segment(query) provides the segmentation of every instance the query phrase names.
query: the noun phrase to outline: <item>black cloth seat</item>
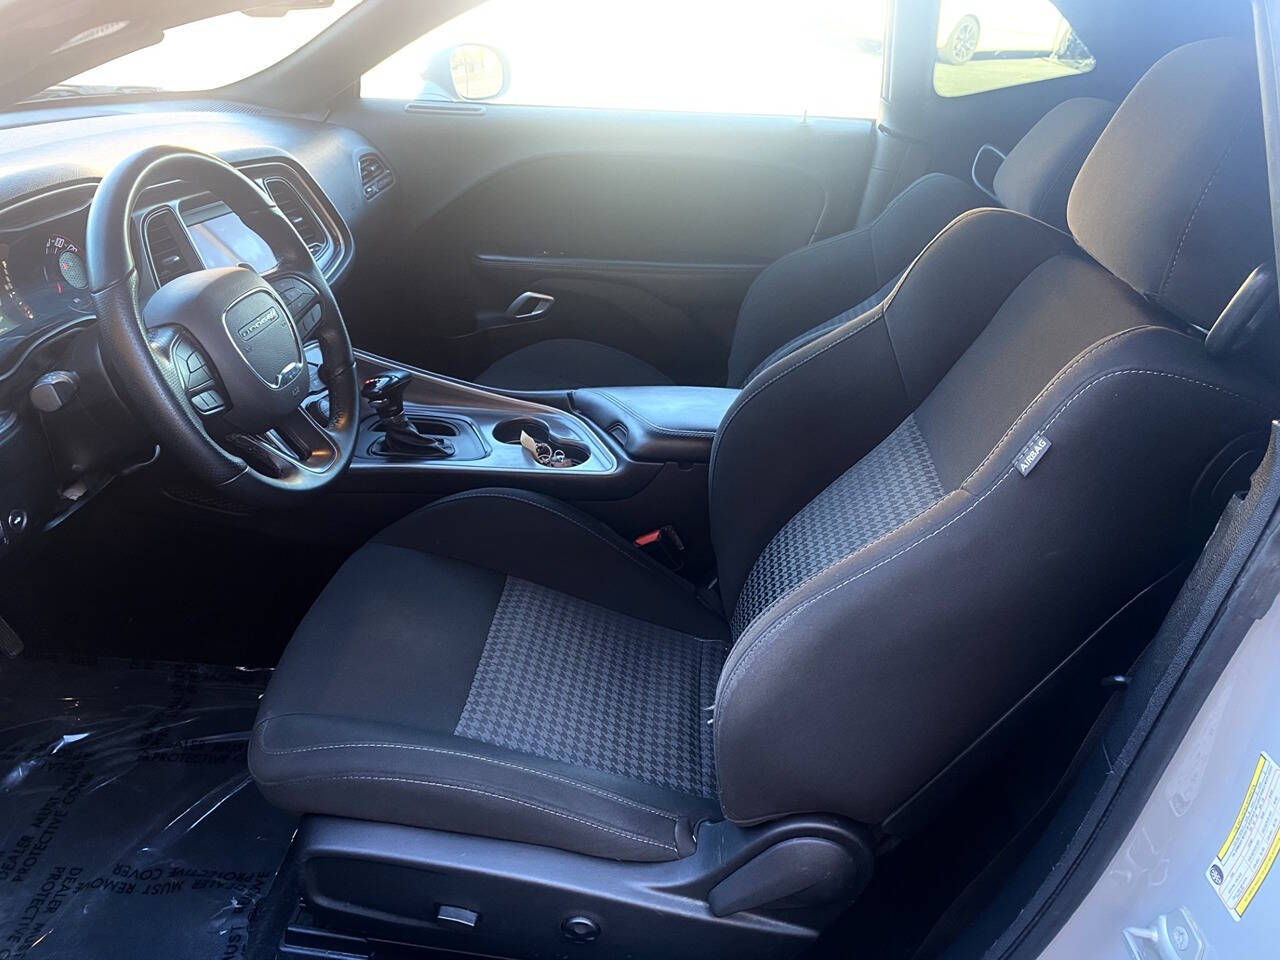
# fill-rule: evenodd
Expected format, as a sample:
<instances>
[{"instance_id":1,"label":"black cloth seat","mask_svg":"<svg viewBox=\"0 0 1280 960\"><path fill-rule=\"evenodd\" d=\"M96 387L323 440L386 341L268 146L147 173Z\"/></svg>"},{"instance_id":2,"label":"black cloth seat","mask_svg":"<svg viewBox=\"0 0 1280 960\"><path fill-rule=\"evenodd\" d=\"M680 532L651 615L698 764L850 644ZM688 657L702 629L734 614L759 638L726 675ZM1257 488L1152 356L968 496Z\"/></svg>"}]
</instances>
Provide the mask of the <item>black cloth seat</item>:
<instances>
[{"instance_id":1,"label":"black cloth seat","mask_svg":"<svg viewBox=\"0 0 1280 960\"><path fill-rule=\"evenodd\" d=\"M740 311L728 362L726 384L738 388L787 354L880 304L925 245L959 214L997 202L966 180L933 172L911 183L871 224L797 250L763 270L748 291ZM1015 147L996 173L993 188L999 203L1065 230L1067 196L1082 163L1115 110L1115 104L1094 98L1075 98L1058 105L1041 119ZM526 346L498 359L476 378L477 383L501 389L520 390L572 389L595 386L666 385L673 381L648 361L611 346L572 339L553 339Z\"/></svg>"},{"instance_id":2,"label":"black cloth seat","mask_svg":"<svg viewBox=\"0 0 1280 960\"><path fill-rule=\"evenodd\" d=\"M1018 212L980 208L957 219L931 242L884 303L791 353L742 391L720 425L710 463L710 521L723 617L710 611L693 590L614 534L561 502L517 491L483 490L451 497L397 522L356 554L319 599L288 648L264 699L250 749L251 770L268 799L291 810L449 830L628 860L675 859L691 852L701 820L723 817L743 826L813 812L884 827L965 755L1013 717L1016 705L1072 658L1103 623L1182 563L1216 518L1198 491L1217 487L1213 465L1239 459L1243 443L1263 443L1280 398L1244 357L1228 364L1209 357L1201 335L1257 264L1274 258L1258 82L1250 43L1224 39L1189 45L1158 62L1128 97L1083 166L1070 196L1071 236Z\"/></svg>"},{"instance_id":3,"label":"black cloth seat","mask_svg":"<svg viewBox=\"0 0 1280 960\"><path fill-rule=\"evenodd\" d=\"M481 490L447 499L390 527L348 560L300 627L278 669L256 726L250 765L268 797L284 806L545 843L608 857L636 860L672 859L692 851L693 829L701 819L719 816L707 713L727 648L725 625L696 602L689 587L597 522L549 498L515 491Z\"/></svg>"}]
</instances>

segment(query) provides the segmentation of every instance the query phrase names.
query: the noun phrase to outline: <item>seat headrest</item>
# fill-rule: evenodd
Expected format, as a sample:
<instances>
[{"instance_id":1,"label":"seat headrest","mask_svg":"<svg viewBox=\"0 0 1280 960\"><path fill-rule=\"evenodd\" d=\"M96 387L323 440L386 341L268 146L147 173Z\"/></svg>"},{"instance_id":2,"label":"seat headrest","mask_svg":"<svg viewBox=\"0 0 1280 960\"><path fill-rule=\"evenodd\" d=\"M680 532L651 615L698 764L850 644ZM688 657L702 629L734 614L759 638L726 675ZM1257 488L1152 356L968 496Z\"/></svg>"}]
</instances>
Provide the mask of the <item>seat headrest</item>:
<instances>
[{"instance_id":1,"label":"seat headrest","mask_svg":"<svg viewBox=\"0 0 1280 960\"><path fill-rule=\"evenodd\" d=\"M1174 50L1151 67L1122 103L1085 162L1071 192L1068 207L1068 223L1078 245L1117 277L1182 319L1207 329L1256 265L1273 259L1270 206L1256 54L1250 42L1232 37L1197 42Z\"/></svg>"},{"instance_id":2,"label":"seat headrest","mask_svg":"<svg viewBox=\"0 0 1280 960\"><path fill-rule=\"evenodd\" d=\"M1069 191L1088 154L1116 110L1115 103L1095 98L1075 98L1057 105L1032 127L1007 156L995 175L993 186L996 197L1004 206L1041 220L1061 229L1066 229L1066 210Z\"/></svg>"}]
</instances>

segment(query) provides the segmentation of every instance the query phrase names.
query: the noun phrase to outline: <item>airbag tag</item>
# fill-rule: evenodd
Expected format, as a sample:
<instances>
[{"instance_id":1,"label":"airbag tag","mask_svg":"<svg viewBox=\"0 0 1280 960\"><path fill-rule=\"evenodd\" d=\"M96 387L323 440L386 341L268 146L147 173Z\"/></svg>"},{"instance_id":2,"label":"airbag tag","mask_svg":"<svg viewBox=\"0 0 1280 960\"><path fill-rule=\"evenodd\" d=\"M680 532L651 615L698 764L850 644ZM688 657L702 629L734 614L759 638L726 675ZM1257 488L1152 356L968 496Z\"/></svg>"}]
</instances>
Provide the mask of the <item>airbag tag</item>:
<instances>
[{"instance_id":1,"label":"airbag tag","mask_svg":"<svg viewBox=\"0 0 1280 960\"><path fill-rule=\"evenodd\" d=\"M1262 752L1256 764L1245 797L1228 835L1205 874L1214 890L1234 920L1240 921L1280 854L1280 767L1266 752Z\"/></svg>"},{"instance_id":2,"label":"airbag tag","mask_svg":"<svg viewBox=\"0 0 1280 960\"><path fill-rule=\"evenodd\" d=\"M1021 450L1014 460L1014 465L1025 478L1036 467L1051 446L1051 442L1041 433L1037 432Z\"/></svg>"}]
</instances>

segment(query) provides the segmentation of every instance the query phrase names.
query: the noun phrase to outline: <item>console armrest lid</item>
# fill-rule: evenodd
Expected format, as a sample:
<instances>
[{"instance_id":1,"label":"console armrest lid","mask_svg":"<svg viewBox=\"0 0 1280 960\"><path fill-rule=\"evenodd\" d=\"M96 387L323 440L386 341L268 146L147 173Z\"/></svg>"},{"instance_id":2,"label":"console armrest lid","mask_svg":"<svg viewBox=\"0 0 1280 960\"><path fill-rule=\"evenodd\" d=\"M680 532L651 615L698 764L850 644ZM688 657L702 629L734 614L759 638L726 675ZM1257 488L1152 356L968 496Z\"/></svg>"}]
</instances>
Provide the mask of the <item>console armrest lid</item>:
<instances>
[{"instance_id":1,"label":"console armrest lid","mask_svg":"<svg viewBox=\"0 0 1280 960\"><path fill-rule=\"evenodd\" d=\"M619 442L630 459L638 461L708 463L715 434L725 413L740 391L735 389L708 387L660 386L588 387L572 392L574 408Z\"/></svg>"}]
</instances>

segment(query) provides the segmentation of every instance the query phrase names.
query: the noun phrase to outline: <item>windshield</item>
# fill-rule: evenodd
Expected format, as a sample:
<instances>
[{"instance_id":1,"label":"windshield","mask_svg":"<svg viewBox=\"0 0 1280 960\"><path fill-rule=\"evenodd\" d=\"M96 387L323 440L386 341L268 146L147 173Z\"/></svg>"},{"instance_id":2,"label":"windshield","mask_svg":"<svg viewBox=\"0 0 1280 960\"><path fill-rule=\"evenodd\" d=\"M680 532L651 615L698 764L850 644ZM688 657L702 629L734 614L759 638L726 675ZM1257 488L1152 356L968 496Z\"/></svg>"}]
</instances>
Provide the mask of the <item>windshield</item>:
<instances>
[{"instance_id":1,"label":"windshield","mask_svg":"<svg viewBox=\"0 0 1280 960\"><path fill-rule=\"evenodd\" d=\"M265 7L249 12L224 13L165 29L160 41L115 58L57 84L27 99L38 100L126 92L210 90L241 80L268 67L296 51L361 2L357 0L322 1L308 8L271 10ZM130 25L123 21L86 32L101 37L114 26L122 32ZM96 38L85 36L85 43Z\"/></svg>"}]
</instances>

